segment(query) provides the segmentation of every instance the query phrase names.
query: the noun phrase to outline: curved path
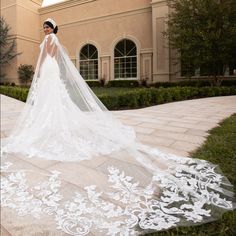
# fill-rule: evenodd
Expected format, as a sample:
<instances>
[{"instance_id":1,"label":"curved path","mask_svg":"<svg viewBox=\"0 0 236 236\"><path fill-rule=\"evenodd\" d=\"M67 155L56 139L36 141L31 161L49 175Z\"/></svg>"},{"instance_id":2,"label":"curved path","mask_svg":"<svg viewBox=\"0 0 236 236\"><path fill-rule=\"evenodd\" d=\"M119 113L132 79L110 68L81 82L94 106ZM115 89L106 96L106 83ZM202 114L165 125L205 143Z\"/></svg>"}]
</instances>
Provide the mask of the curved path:
<instances>
[{"instance_id":1,"label":"curved path","mask_svg":"<svg viewBox=\"0 0 236 236\"><path fill-rule=\"evenodd\" d=\"M113 114L125 124L129 125L135 128L138 140L148 145L157 147L165 151L185 156L203 144L208 134L207 131L218 125L219 122L236 112L236 96L226 96L224 97L216 97L197 99L170 103L139 109L133 110L113 111ZM15 121L24 105L24 103L15 99L2 95L1 96L1 136L6 137L14 124Z\"/></svg>"}]
</instances>

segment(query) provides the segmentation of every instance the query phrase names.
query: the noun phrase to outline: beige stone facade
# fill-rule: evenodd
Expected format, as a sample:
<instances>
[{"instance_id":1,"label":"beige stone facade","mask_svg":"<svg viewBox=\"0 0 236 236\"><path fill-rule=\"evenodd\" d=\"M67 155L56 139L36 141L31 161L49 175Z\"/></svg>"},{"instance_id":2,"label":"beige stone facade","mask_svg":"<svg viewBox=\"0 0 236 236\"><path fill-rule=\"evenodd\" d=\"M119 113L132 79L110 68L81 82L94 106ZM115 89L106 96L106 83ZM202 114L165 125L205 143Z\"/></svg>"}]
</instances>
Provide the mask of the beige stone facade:
<instances>
[{"instance_id":1,"label":"beige stone facade","mask_svg":"<svg viewBox=\"0 0 236 236\"><path fill-rule=\"evenodd\" d=\"M169 10L165 0L134 0L130 1L124 0L68 0L60 3L45 7L41 7L43 1L39 0L1 0L1 13L11 27L11 31L12 37L16 39L17 47L17 51L23 53L13 60L9 66L3 68L6 72L9 81L19 82L17 77L17 69L20 64L31 64L35 66L39 50L39 45L44 36L42 28L44 20L49 17L54 19L57 23L59 28L58 35L60 41L66 49L71 59L85 78L90 79L99 79L103 78L107 80L120 79L147 79L149 83L159 81L175 81L178 77L178 69L172 62L172 58L174 54L168 47L168 40L164 37L162 33L166 28L165 20Z\"/></svg>"}]
</instances>

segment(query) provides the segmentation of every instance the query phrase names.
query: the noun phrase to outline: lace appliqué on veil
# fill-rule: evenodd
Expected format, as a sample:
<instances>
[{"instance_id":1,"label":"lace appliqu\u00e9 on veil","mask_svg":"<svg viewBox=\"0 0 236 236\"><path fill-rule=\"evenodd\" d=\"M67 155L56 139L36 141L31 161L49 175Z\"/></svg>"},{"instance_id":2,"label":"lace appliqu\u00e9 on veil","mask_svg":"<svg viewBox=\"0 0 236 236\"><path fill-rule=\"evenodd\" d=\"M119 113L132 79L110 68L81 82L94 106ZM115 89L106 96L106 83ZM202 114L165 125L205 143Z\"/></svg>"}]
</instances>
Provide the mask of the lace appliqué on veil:
<instances>
[{"instance_id":1,"label":"lace appliqu\u00e9 on veil","mask_svg":"<svg viewBox=\"0 0 236 236\"><path fill-rule=\"evenodd\" d=\"M201 222L203 219L211 216L211 210L210 205L226 209L233 209L232 202L227 200L221 196L223 180L223 176L215 172L213 167L206 162L199 163L187 158L185 164L180 164L174 169L170 169L169 172L157 173L153 176L151 183L146 187L142 188L139 183L134 181L133 177L127 175L122 171L115 167L108 167L108 184L110 190L105 192L101 191L94 185L84 187L85 193L77 191L72 199L62 202L63 197L60 191L61 187L60 174L58 171L53 171L47 181L37 184L33 187L28 186L27 171L21 171L13 172L6 176L2 177L1 184L1 205L10 208L15 209L20 216L30 215L36 218L43 217L43 214L53 215L58 228L69 235L86 235L93 230L97 230L111 236L120 235L134 235L143 230L162 230L177 226L180 221L186 221L196 223ZM13 163L5 162L1 168L3 173L7 171ZM157 185L159 189L156 193Z\"/></svg>"}]
</instances>

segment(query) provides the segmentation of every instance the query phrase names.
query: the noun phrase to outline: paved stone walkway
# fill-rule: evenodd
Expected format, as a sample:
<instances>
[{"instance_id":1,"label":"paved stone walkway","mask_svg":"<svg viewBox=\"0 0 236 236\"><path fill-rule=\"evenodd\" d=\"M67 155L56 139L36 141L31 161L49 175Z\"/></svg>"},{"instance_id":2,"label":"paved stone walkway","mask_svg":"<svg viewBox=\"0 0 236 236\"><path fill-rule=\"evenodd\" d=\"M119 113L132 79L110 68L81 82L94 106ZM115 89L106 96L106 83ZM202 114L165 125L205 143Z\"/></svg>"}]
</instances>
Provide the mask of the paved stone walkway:
<instances>
[{"instance_id":1,"label":"paved stone walkway","mask_svg":"<svg viewBox=\"0 0 236 236\"><path fill-rule=\"evenodd\" d=\"M171 103L133 110L113 111L113 114L125 124L132 126L137 131L137 139L148 145L157 147L165 151L181 155L187 155L198 147L202 145L208 135L207 131L218 125L220 121L228 117L232 114L236 112L236 96L228 96L224 97L218 97L198 99ZM2 95L1 96L1 136L6 137L14 124L24 105L24 103L12 98Z\"/></svg>"},{"instance_id":2,"label":"paved stone walkway","mask_svg":"<svg viewBox=\"0 0 236 236\"><path fill-rule=\"evenodd\" d=\"M149 145L174 154L187 156L191 152L203 144L206 139L209 130L218 125L219 122L236 112L236 96L229 96L225 97L216 97L177 102L154 106L146 108L134 110L113 111L113 114L125 124L133 126L137 133L137 139L142 142ZM24 103L1 94L1 137L7 137L23 107ZM21 232L27 229L20 226L16 232L16 223L15 214L11 215L7 210L4 215L1 227L1 236L28 235ZM105 163L105 159L100 159L94 162L93 167L84 164L79 166L71 165L70 168L81 168L77 171L92 171L93 176L97 175L96 169L101 163ZM25 165L33 164L37 168L41 170L46 170L45 163L29 159L25 160L22 156L16 160ZM78 179L78 176L70 176L68 174L64 176L69 183L86 184L87 179ZM61 165L51 161L46 168L50 170L50 165ZM49 235L62 235L57 233ZM65 165L61 168L64 172ZM24 224L20 221L19 225Z\"/></svg>"}]
</instances>

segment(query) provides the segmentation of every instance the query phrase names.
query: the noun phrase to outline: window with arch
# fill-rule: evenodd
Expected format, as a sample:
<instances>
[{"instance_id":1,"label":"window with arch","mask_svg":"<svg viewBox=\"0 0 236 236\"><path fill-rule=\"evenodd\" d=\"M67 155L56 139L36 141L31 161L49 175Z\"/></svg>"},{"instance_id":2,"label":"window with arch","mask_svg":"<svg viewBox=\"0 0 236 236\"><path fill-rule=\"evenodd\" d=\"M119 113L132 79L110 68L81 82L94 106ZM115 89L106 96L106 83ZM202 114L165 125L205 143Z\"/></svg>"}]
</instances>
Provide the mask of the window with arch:
<instances>
[{"instance_id":1,"label":"window with arch","mask_svg":"<svg viewBox=\"0 0 236 236\"><path fill-rule=\"evenodd\" d=\"M80 73L82 77L86 80L91 80L98 79L98 51L96 47L94 45L90 44L85 44L87 45L83 46L80 52Z\"/></svg>"},{"instance_id":2,"label":"window with arch","mask_svg":"<svg viewBox=\"0 0 236 236\"><path fill-rule=\"evenodd\" d=\"M123 39L117 43L114 49L114 77L115 79L124 78L137 78L137 48L134 42L128 39Z\"/></svg>"}]
</instances>

